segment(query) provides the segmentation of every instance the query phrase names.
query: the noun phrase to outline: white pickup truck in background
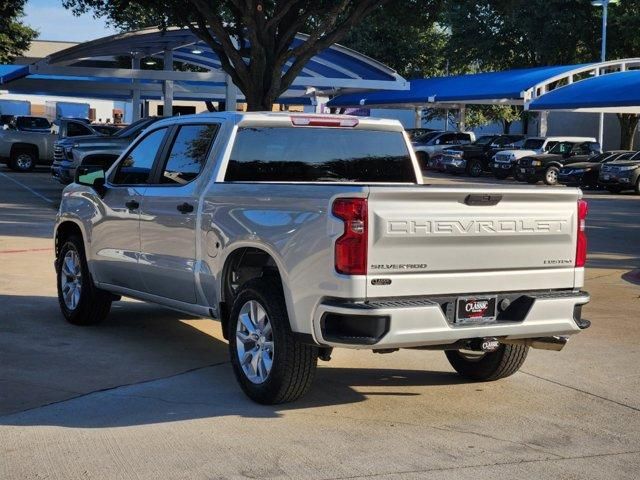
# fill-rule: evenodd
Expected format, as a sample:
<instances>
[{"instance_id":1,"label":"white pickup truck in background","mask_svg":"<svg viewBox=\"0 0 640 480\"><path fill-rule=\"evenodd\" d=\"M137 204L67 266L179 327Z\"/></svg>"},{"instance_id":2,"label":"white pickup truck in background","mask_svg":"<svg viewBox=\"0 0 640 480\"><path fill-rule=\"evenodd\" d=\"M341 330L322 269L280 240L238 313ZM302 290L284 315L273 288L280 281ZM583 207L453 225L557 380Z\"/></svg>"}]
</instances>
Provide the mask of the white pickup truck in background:
<instances>
[{"instance_id":1,"label":"white pickup truck in background","mask_svg":"<svg viewBox=\"0 0 640 480\"><path fill-rule=\"evenodd\" d=\"M334 347L368 349L384 354L402 348L444 350L452 366L465 377L480 381L495 380L517 372L531 347L561 350L567 338L590 325L581 318L581 308L590 298L583 290L586 249L585 222L587 207L578 189L519 186L426 186L408 139L397 121L349 117L260 113L215 113L160 120L144 131L106 172L103 167L81 166L75 183L65 188L55 228L56 269L60 308L72 324L93 324L105 318L112 302L126 296L157 303L196 315L221 319L233 367L242 389L256 402L275 403L295 400L308 390L319 358L328 360Z\"/></svg>"}]
</instances>

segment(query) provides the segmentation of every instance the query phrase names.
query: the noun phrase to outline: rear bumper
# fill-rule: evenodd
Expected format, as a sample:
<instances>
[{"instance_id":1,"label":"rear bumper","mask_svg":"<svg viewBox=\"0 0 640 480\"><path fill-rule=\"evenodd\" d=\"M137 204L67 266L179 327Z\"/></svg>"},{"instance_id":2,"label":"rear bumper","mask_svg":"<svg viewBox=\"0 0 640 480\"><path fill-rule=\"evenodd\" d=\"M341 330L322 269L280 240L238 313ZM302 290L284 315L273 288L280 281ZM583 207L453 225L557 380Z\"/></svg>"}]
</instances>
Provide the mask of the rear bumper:
<instances>
[{"instance_id":1,"label":"rear bumper","mask_svg":"<svg viewBox=\"0 0 640 480\"><path fill-rule=\"evenodd\" d=\"M314 335L318 344L339 347L374 349L401 348L451 344L460 340L487 337L501 337L505 339L520 339L571 335L580 332L581 306L589 302L589 293L567 290L497 294L499 303L502 298L522 298L524 302L509 314L499 314L496 322L474 325L456 325L450 308L446 307L447 300L454 297L429 298L413 297L373 301L365 303L328 301L319 305L314 316ZM345 328L340 329L340 321Z\"/></svg>"}]
</instances>

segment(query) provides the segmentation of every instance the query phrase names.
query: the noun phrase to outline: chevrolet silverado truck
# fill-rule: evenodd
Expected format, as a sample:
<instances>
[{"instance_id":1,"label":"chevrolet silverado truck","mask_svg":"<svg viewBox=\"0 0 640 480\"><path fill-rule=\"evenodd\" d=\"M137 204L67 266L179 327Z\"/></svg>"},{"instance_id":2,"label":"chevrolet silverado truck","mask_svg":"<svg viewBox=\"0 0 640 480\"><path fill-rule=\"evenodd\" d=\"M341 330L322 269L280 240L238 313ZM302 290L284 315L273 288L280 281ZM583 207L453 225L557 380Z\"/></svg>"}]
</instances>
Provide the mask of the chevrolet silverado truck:
<instances>
[{"instance_id":1,"label":"chevrolet silverado truck","mask_svg":"<svg viewBox=\"0 0 640 480\"><path fill-rule=\"evenodd\" d=\"M517 160L515 168L517 169L517 180L533 184L537 183L541 180L548 185L556 185L558 182L558 176L561 168L565 165L588 161L602 152L601 147L594 138L584 141L565 141L559 142L548 152L543 154L526 156Z\"/></svg>"},{"instance_id":2,"label":"chevrolet silverado truck","mask_svg":"<svg viewBox=\"0 0 640 480\"><path fill-rule=\"evenodd\" d=\"M53 157L53 145L57 136L51 132L51 124L45 117L17 116L4 128L0 130L0 160L13 170L23 172L33 171L37 164L45 164L50 163Z\"/></svg>"},{"instance_id":3,"label":"chevrolet silverado truck","mask_svg":"<svg viewBox=\"0 0 640 480\"><path fill-rule=\"evenodd\" d=\"M51 169L51 174L53 178L63 184L68 184L73 181L77 167L84 162L91 165L101 165L107 168L117 159L125 148L146 128L159 119L159 117L148 117L137 121L109 136L101 134L86 135L70 138L64 138L55 142L53 152L54 159Z\"/></svg>"},{"instance_id":4,"label":"chevrolet silverado truck","mask_svg":"<svg viewBox=\"0 0 640 480\"><path fill-rule=\"evenodd\" d=\"M403 349L442 350L457 373L476 381L491 381L514 374L524 362L530 347L560 351L569 337L590 326L581 313L590 296L583 290L586 249L585 220L588 208L578 188L542 189L524 186L425 186L417 160L399 121L345 116L228 112L176 117L155 122L134 141L110 168L80 166L75 182L64 189L55 226L55 263L59 305L65 319L76 325L96 324L107 317L111 304L124 296L163 305L181 312L220 320L237 380L246 394L257 402L269 404L296 400L310 388L318 359L329 360L333 348L369 349L381 354Z\"/></svg>"},{"instance_id":5,"label":"chevrolet silverado truck","mask_svg":"<svg viewBox=\"0 0 640 480\"><path fill-rule=\"evenodd\" d=\"M479 177L483 172L491 170L490 163L497 151L508 148L517 142L524 140L524 135L485 135L470 144L444 150L443 152L442 163L445 171L451 173L466 173L470 176L475 177Z\"/></svg>"}]
</instances>

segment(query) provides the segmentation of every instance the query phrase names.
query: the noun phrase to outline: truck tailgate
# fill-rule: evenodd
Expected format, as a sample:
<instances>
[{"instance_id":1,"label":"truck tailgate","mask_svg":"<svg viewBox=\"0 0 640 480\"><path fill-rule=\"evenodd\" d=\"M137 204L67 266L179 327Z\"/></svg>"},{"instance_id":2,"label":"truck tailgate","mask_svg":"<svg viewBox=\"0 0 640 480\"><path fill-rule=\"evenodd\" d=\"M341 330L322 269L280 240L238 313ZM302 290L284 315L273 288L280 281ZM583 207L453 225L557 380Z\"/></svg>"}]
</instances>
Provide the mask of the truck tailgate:
<instances>
[{"instance_id":1,"label":"truck tailgate","mask_svg":"<svg viewBox=\"0 0 640 480\"><path fill-rule=\"evenodd\" d=\"M575 255L577 236L577 201L581 195L579 189L535 187L481 187L455 186L393 187L371 186L368 199L369 219L368 284L367 296L372 297L533 290L576 287Z\"/></svg>"}]
</instances>

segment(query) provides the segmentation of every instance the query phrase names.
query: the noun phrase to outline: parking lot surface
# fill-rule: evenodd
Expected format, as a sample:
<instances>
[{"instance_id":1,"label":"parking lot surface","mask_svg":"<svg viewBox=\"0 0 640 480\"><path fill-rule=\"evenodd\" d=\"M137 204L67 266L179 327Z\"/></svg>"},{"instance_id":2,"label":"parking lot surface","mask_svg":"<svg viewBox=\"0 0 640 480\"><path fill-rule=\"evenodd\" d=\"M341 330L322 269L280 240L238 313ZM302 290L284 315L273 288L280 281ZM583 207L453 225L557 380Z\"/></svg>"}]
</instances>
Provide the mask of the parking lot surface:
<instances>
[{"instance_id":1,"label":"parking lot surface","mask_svg":"<svg viewBox=\"0 0 640 480\"><path fill-rule=\"evenodd\" d=\"M640 196L589 193L589 257L586 288L593 298L582 314L593 326L570 341L562 353L533 350L521 371L508 379L482 384L465 382L456 376L441 352L405 350L389 355L343 350L335 351L331 363L321 363L313 389L300 401L282 406L259 406L246 398L234 380L218 322L179 314L160 307L129 300L116 303L108 320L101 325L81 328L66 324L59 312L56 295L51 232L61 187L50 180L47 170L19 175L0 167L0 479L292 478L297 479L410 478L467 479L491 478L638 479L640 464L640 290L634 270L640 266ZM469 182L464 177L428 176L429 183Z\"/></svg>"}]
</instances>

